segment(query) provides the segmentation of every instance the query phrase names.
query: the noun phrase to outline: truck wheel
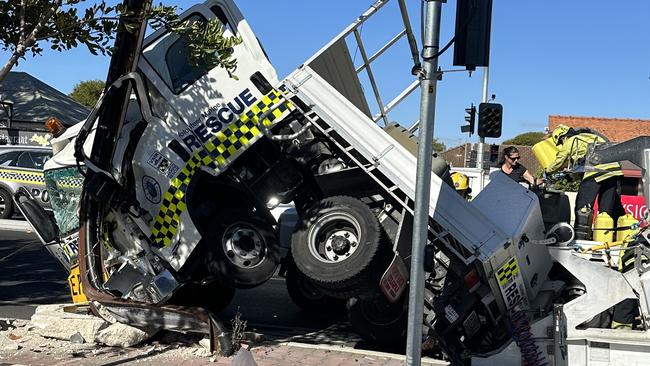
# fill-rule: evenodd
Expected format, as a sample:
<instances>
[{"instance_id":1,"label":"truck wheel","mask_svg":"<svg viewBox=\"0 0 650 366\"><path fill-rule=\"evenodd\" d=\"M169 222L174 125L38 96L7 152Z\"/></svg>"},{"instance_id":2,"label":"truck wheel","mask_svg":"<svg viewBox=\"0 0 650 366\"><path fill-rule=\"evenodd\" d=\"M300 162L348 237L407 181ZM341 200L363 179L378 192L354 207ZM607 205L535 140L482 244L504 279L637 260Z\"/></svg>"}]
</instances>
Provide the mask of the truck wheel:
<instances>
[{"instance_id":1,"label":"truck wheel","mask_svg":"<svg viewBox=\"0 0 650 366\"><path fill-rule=\"evenodd\" d=\"M304 311L310 313L326 317L333 317L344 314L345 306L345 301L343 300L331 297L325 294L306 276L292 263L287 267L286 281L286 285L288 293L293 302Z\"/></svg>"},{"instance_id":2,"label":"truck wheel","mask_svg":"<svg viewBox=\"0 0 650 366\"><path fill-rule=\"evenodd\" d=\"M321 200L306 211L293 234L291 243L292 255L298 268L328 295L343 298L378 292L379 280L391 259L390 245L383 234L379 222L369 207L359 200L351 197L335 196Z\"/></svg>"},{"instance_id":3,"label":"truck wheel","mask_svg":"<svg viewBox=\"0 0 650 366\"><path fill-rule=\"evenodd\" d=\"M383 296L378 296L371 299L367 299L351 298L348 302L348 315L351 325L360 336L366 340L381 343L391 343L403 340L407 332L407 325L408 315L406 303L407 296L403 296L395 303L391 303Z\"/></svg>"},{"instance_id":4,"label":"truck wheel","mask_svg":"<svg viewBox=\"0 0 650 366\"><path fill-rule=\"evenodd\" d=\"M228 223L217 223L213 225L213 231L206 236L208 246L206 256L206 264L210 272L218 276L224 284L238 288L250 288L261 284L271 278L280 263L280 248L273 227L267 222L251 214L245 215L232 214L233 220Z\"/></svg>"},{"instance_id":5,"label":"truck wheel","mask_svg":"<svg viewBox=\"0 0 650 366\"><path fill-rule=\"evenodd\" d=\"M13 211L13 202L11 196L7 191L0 189L0 219L7 219L12 217Z\"/></svg>"}]
</instances>

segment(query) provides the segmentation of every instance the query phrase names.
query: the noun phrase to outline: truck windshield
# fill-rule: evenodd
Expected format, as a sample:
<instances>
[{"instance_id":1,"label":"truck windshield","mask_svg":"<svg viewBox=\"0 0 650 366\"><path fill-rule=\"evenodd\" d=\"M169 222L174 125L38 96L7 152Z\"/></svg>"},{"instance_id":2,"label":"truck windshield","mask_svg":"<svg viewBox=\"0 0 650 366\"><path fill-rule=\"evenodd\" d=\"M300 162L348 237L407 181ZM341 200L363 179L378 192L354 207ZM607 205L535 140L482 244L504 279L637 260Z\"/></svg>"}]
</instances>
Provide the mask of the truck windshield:
<instances>
[{"instance_id":1,"label":"truck windshield","mask_svg":"<svg viewBox=\"0 0 650 366\"><path fill-rule=\"evenodd\" d=\"M143 54L145 59L173 92L174 94L178 94L208 72L205 66L192 64L188 47L188 41L186 37L182 37L175 33L171 32L167 32L155 40L144 50ZM208 22L201 14L194 14L188 19L191 21Z\"/></svg>"},{"instance_id":2,"label":"truck windshield","mask_svg":"<svg viewBox=\"0 0 650 366\"><path fill-rule=\"evenodd\" d=\"M84 179L77 169L77 167L70 167L61 169L47 170L44 173L45 183L49 194L51 198L51 203L56 222L63 237L77 230L79 226L79 216L78 218L79 203Z\"/></svg>"}]
</instances>

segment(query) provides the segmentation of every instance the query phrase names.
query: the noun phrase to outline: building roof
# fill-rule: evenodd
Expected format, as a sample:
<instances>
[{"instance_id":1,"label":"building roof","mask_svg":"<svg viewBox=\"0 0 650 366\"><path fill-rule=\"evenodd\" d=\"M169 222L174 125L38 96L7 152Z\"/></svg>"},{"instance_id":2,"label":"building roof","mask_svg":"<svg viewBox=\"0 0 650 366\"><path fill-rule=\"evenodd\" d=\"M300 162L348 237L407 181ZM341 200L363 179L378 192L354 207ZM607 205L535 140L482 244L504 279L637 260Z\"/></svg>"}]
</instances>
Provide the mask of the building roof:
<instances>
[{"instance_id":1,"label":"building roof","mask_svg":"<svg viewBox=\"0 0 650 366\"><path fill-rule=\"evenodd\" d=\"M557 125L562 124L572 127L587 127L595 130L606 136L613 142L619 142L640 136L650 136L650 120L640 119L607 118L593 117L567 116L551 115L548 122L549 131L552 131Z\"/></svg>"},{"instance_id":2,"label":"building roof","mask_svg":"<svg viewBox=\"0 0 650 366\"><path fill-rule=\"evenodd\" d=\"M66 126L72 125L86 118L89 112L87 108L61 92L25 72L10 72L0 84L0 101L8 101L13 102L13 120L19 124L37 124L41 127L49 117L56 117ZM7 119L5 113L0 108L0 121Z\"/></svg>"}]
</instances>

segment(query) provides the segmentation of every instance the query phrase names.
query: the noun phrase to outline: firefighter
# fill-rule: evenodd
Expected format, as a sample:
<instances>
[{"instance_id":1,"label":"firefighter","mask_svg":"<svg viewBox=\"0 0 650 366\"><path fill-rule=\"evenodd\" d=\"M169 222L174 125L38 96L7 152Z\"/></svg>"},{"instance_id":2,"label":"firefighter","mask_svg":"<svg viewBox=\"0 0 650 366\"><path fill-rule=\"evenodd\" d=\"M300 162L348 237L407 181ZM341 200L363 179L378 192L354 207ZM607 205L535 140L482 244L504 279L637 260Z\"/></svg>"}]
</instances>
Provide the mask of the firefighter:
<instances>
[{"instance_id":1,"label":"firefighter","mask_svg":"<svg viewBox=\"0 0 650 366\"><path fill-rule=\"evenodd\" d=\"M625 214L620 195L620 183L623 173L619 162L595 165L593 170L586 171L579 186L575 204L576 222L578 217L578 212L584 208L590 210L598 195L598 212L607 212L615 224L619 217ZM593 144L601 144L606 142L602 137L591 133L578 133L572 128L565 125L559 125L552 131L551 138L559 149L555 161L546 168L546 173L551 173L582 163L587 153L589 146ZM614 307L611 327L617 329L632 329L633 322L636 315L637 306L635 300L628 299ZM619 271L623 272L626 268L619 266ZM628 253L620 253L625 257Z\"/></svg>"},{"instance_id":2,"label":"firefighter","mask_svg":"<svg viewBox=\"0 0 650 366\"><path fill-rule=\"evenodd\" d=\"M620 183L623 173L619 162L595 165L592 171L585 172L579 187L574 209L577 217L579 211L585 207L592 207L595 200L598 195L598 212L605 212L616 222L619 217L625 214L620 197ZM553 173L563 169L583 162L590 145L595 144L601 144L607 142L601 137L592 133L578 133L572 128L565 125L558 125L552 132L551 137L559 150L554 161L546 169L546 173Z\"/></svg>"},{"instance_id":3,"label":"firefighter","mask_svg":"<svg viewBox=\"0 0 650 366\"><path fill-rule=\"evenodd\" d=\"M455 172L451 175L454 187L459 194L464 198L468 200L472 199L470 195L471 189L469 186L469 178L464 174L459 172Z\"/></svg>"}]
</instances>

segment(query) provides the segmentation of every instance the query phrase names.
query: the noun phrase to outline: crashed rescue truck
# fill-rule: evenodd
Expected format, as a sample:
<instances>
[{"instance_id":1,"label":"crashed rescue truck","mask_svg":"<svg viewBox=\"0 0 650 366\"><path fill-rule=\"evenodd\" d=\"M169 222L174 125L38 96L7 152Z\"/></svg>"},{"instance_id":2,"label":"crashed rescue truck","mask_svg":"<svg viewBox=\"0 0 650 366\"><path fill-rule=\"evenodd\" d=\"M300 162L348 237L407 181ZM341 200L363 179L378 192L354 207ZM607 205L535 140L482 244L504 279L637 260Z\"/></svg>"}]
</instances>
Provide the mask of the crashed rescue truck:
<instances>
[{"instance_id":1,"label":"crashed rescue truck","mask_svg":"<svg viewBox=\"0 0 650 366\"><path fill-rule=\"evenodd\" d=\"M301 306L324 311L341 299L350 299L348 309L353 326L366 338L387 341L405 335L407 269L410 265L413 201L416 175L415 140L408 130L392 125L381 128L376 122L388 122L387 113L418 86L419 54L403 1L379 1L300 67L280 82L250 27L232 0L211 0L187 10L182 16L200 21L217 17L224 25L226 34L239 36L244 42L234 47L233 55L238 61L237 80L221 68L207 69L190 64L185 39L161 29L143 39L144 25L134 33L119 32L109 72L109 87L86 121L53 140L55 155L46 165L45 176L57 222L53 223L24 192L14 197L48 248L67 266L72 266L71 286L84 292L95 312L107 320L184 331L208 333L225 354L230 347L222 324L211 311L227 305L235 288L251 288L267 281L282 264ZM435 341L453 363L550 365L643 364L649 360L650 334L647 330L650 275L641 259L647 250L645 229L635 235L627 250L636 251L636 269L623 274L609 268L607 264L572 249L600 243L574 241L572 227L551 220L560 216L545 194L536 194L500 174L469 204L447 184L447 164L434 158L431 195L424 312L425 336ZM415 76L405 69L404 78L413 82L391 102L382 103L371 63L404 36L408 43ZM586 167L608 161L629 160L644 168L644 193L648 200L649 139L640 138L622 144L593 147ZM374 15L391 7L405 28L371 57L366 51L358 29ZM626 299L638 300L640 316L634 330L612 330L602 319L613 306ZM367 72L379 112L372 114L356 73ZM347 44L352 35L364 63L355 67ZM271 212L276 206L291 203L296 207L277 218ZM138 11L140 2L126 1Z\"/></svg>"}]
</instances>

